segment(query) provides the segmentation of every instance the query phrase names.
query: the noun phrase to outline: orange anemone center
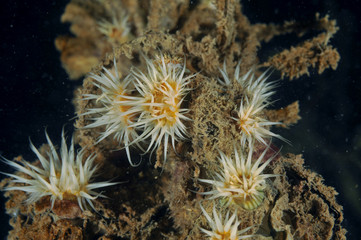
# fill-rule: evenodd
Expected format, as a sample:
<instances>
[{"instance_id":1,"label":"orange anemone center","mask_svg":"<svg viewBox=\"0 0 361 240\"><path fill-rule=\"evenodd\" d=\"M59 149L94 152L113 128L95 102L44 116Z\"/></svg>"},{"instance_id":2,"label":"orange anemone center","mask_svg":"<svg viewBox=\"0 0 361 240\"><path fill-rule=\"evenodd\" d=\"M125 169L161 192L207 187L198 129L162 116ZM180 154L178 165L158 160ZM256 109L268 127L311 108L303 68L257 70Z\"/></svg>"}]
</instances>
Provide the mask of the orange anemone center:
<instances>
[{"instance_id":1,"label":"orange anemone center","mask_svg":"<svg viewBox=\"0 0 361 240\"><path fill-rule=\"evenodd\" d=\"M240 118L238 122L238 126L240 130L241 131L245 133L246 135L250 135L253 134L255 128L257 124L257 122L256 120L249 117L244 117L246 118Z\"/></svg>"},{"instance_id":2,"label":"orange anemone center","mask_svg":"<svg viewBox=\"0 0 361 240\"><path fill-rule=\"evenodd\" d=\"M173 126L176 122L177 118L177 114L179 111L179 107L180 97L178 93L179 89L178 84L174 81L163 81L157 84L153 90L151 94L146 97L146 102L147 104L146 109L152 116L157 118L157 124L160 124L162 126L168 125L169 126Z\"/></svg>"},{"instance_id":3,"label":"orange anemone center","mask_svg":"<svg viewBox=\"0 0 361 240\"><path fill-rule=\"evenodd\" d=\"M218 233L219 237L213 237L210 239L215 240L234 240L230 238L230 231L224 232L225 231L221 232L217 231L216 232L217 235Z\"/></svg>"},{"instance_id":4,"label":"orange anemone center","mask_svg":"<svg viewBox=\"0 0 361 240\"><path fill-rule=\"evenodd\" d=\"M118 28L114 27L109 30L108 37L121 44L122 43L123 43L127 41L127 37L125 36L123 36L123 29Z\"/></svg>"},{"instance_id":5,"label":"orange anemone center","mask_svg":"<svg viewBox=\"0 0 361 240\"><path fill-rule=\"evenodd\" d=\"M123 101L127 101L128 99L125 97L130 96L130 95L125 92L122 87L119 87L118 91L115 94L115 101L119 103L117 104L116 105L118 110L122 113L125 113L132 107L129 105L122 104ZM122 116L124 124L129 125L129 122L131 122L133 117L134 116L128 115L130 114L126 114Z\"/></svg>"}]
</instances>

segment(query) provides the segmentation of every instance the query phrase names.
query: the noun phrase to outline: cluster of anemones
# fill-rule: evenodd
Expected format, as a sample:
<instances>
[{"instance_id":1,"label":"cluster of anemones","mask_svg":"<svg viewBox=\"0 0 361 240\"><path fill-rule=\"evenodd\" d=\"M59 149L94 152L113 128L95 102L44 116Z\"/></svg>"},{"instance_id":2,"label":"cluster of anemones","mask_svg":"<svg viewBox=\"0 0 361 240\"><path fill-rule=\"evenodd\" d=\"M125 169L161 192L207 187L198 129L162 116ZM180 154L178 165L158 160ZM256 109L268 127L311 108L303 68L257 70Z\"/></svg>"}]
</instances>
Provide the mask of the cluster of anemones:
<instances>
[{"instance_id":1,"label":"cluster of anemones","mask_svg":"<svg viewBox=\"0 0 361 240\"><path fill-rule=\"evenodd\" d=\"M237 113L238 117L237 118L233 117L232 118L236 123L241 135L241 145L244 147L247 141L251 146L256 141L260 142L267 146L266 140L275 137L287 142L283 137L270 131L269 128L272 126L282 124L279 122L273 122L268 120L264 117L263 112L271 103L270 98L274 93L275 82L267 82L269 75L269 69L256 78L254 69L249 70L245 75L240 75L240 62L235 70L233 81L228 75L226 69L226 65L220 70L223 80L219 79L219 82L224 86L230 86L234 82L241 86L243 94L243 98L241 102Z\"/></svg>"},{"instance_id":2,"label":"cluster of anemones","mask_svg":"<svg viewBox=\"0 0 361 240\"><path fill-rule=\"evenodd\" d=\"M136 166L131 160L129 151L129 147L135 144L142 150L141 142L146 142L147 146L145 152L157 149L163 142L164 150L164 162L166 159L168 142L170 141L174 149L176 141L186 139L187 135L186 127L183 121L191 120L185 115L189 110L181 107L186 95L190 89L187 86L194 75L187 75L186 70L185 61L160 54L153 60L143 55L146 66L146 71L135 68L132 69L130 74L125 77L121 76L118 70L116 61L114 59L114 67L110 70L103 68L104 73L89 75L94 79L93 84L101 90L99 94L88 94L84 96L86 100L94 100L98 105L94 108L89 109L84 113L91 122L83 128L93 128L103 126L105 131L100 132L98 142L111 135L120 143L124 144L130 164Z\"/></svg>"},{"instance_id":3,"label":"cluster of anemones","mask_svg":"<svg viewBox=\"0 0 361 240\"><path fill-rule=\"evenodd\" d=\"M263 201L265 196L266 182L268 178L278 176L275 174L263 174L264 170L276 155L275 153L271 158L265 159L266 155L270 148L270 143L265 142L273 137L285 140L285 139L269 130L269 126L281 124L277 122L272 122L262 117L263 110L271 103L269 99L273 93L274 83L266 83L268 70L255 79L253 68L241 77L240 73L240 64L238 64L235 70L233 81L227 76L226 65L220 70L223 80L219 79L219 83L225 87L229 87L234 83L239 84L243 92L243 97L241 101L238 113L238 118L231 117L235 122L240 132L240 149L234 148L234 157L229 157L220 151L219 161L221 166L213 179L199 179L200 182L206 183L212 185L213 190L207 192L203 192L204 195L210 195L209 199L214 199L221 198L226 200L227 206L232 203L247 210L253 210L260 206ZM253 235L240 236L250 228L241 230L236 234L239 223L237 219L235 223L231 228L232 223L235 219L236 213L230 219L228 211L224 225L219 219L221 218L213 209L214 222L201 206L203 212L210 224L212 231L201 229L204 232L212 239L241 239L249 237ZM254 145L256 141L265 144L266 148L258 158L254 159ZM248 153L245 152L248 147Z\"/></svg>"},{"instance_id":4,"label":"cluster of anemones","mask_svg":"<svg viewBox=\"0 0 361 240\"><path fill-rule=\"evenodd\" d=\"M100 94L90 94L84 95L84 100L94 100L96 107L87 109L85 114L91 122L85 128L105 127L98 137L98 142L110 136L116 139L119 143L123 143L130 163L134 166L131 160L129 147L134 144L142 149L141 142L148 140L148 146L145 152L156 149L164 142L164 160L166 160L168 141L175 149L175 142L181 139L186 139L187 131L183 121L190 119L184 115L189 111L181 107L184 98L189 90L187 86L193 75L186 76L185 62L177 58L172 59L161 54L152 61L144 56L147 68L145 72L135 68L126 77L122 77L115 61L112 69L103 68L103 72L98 75L91 73L90 77L94 80L93 84L99 89ZM60 155L46 133L50 151L43 155L31 144L32 149L39 159L41 166L23 161L19 163L3 159L8 164L23 174L5 174L15 179L10 182L23 184L7 187L6 190L20 190L29 194L28 203L36 202L43 197L50 196L52 208L56 200L76 200L83 211L88 203L94 209L92 201L98 197L105 197L100 193L96 193L94 189L110 186L117 183L103 182L92 183L94 175L97 169L93 164L95 154L84 159L84 150L75 152L73 139L69 150L67 147L63 132Z\"/></svg>"},{"instance_id":5,"label":"cluster of anemones","mask_svg":"<svg viewBox=\"0 0 361 240\"><path fill-rule=\"evenodd\" d=\"M84 95L84 100L94 101L95 107L86 109L83 114L91 122L83 127L88 129L103 128L99 133L98 143L108 137L112 137L125 148L131 166L137 165L131 161L130 146L135 145L145 152L153 151L163 144L163 154L165 162L167 155L167 149L169 142L175 150L175 142L186 139L188 134L184 121L191 120L185 115L189 110L181 106L189 90L188 84L195 74L188 74L185 61L161 54L152 60L143 55L147 70L133 68L127 76L122 76L118 69L115 58L111 69L103 68L102 72L98 74L91 73L92 83L99 90L94 93ZM263 172L275 156L265 159L266 155L270 148L266 141L273 137L284 139L268 129L279 122L271 122L262 117L262 112L270 103L269 97L273 94L274 83L267 83L267 71L255 79L253 69L243 76L239 75L240 67L239 63L235 71L234 81L241 85L243 96L238 113L238 118L232 118L239 128L241 136L241 148L235 147L234 156L230 157L220 151L219 161L221 166L213 179L202 179L198 181L212 185L213 189L201 194L210 195L209 199L221 198L226 200L226 206L232 203L247 210L254 210L263 202L268 178L278 176L274 174L264 174ZM92 183L92 178L97 169L93 164L95 155L84 158L84 151L75 152L73 139L69 150L67 146L63 132L60 156L46 133L50 149L44 157L31 143L32 148L40 162L40 166L23 161L21 164L5 159L5 162L26 176L11 174L5 174L14 178L13 183L26 184L6 187L6 190L20 190L29 194L28 203L34 202L45 196L50 196L52 208L56 200L76 200L83 211L87 203L94 209L93 200L104 195L97 193L94 189L110 186L117 183L104 182ZM212 239L244 239L255 235L244 235L251 227L238 231L240 223L235 212L230 218L230 211L223 218L213 206L213 220L201 205L201 209L209 223L211 230L200 229ZM267 146L264 151L254 160L254 142L262 143ZM230 86L232 82L224 68L221 73L224 79L218 81L225 87Z\"/></svg>"},{"instance_id":6,"label":"cluster of anemones","mask_svg":"<svg viewBox=\"0 0 361 240\"><path fill-rule=\"evenodd\" d=\"M253 163L253 153L252 144L248 152L247 156L243 155L242 150L238 151L235 147L234 159L228 157L222 152L220 152L220 162L223 168L220 167L220 172L216 172L214 180L206 179L198 179L201 182L213 185L213 190L201 193L205 195L210 195L209 199L224 198L227 202L226 206L232 203L247 210L255 210L263 201L265 196L264 192L267 185L266 181L268 178L278 176L275 174L264 174L262 173L276 155L266 160L265 159L265 155L269 149L269 145L258 158ZM214 211L213 215L217 224L214 223L202 208L202 210L209 222L212 229L212 231L201 229L204 232L212 239L232 239L232 240L248 238L255 235L240 235L242 234L251 228L247 228L237 232L237 230L239 223L237 219L232 228L230 227L236 215L236 213L229 219L228 217L229 213L227 213L225 222L223 225L219 220L220 217Z\"/></svg>"}]
</instances>

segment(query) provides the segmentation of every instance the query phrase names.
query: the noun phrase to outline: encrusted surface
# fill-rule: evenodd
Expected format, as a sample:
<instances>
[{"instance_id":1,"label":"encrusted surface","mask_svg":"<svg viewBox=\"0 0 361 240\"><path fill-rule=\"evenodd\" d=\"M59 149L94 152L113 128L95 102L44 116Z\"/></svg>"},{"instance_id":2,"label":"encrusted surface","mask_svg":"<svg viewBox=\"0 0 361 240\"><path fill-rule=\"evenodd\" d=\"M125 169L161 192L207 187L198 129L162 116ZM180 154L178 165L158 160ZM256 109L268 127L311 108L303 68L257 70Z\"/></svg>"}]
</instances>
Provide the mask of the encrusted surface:
<instances>
[{"instance_id":1,"label":"encrusted surface","mask_svg":"<svg viewBox=\"0 0 361 240\"><path fill-rule=\"evenodd\" d=\"M94 101L84 100L83 94L95 93L99 90L92 84L93 78L84 78L83 86L76 91L74 103L78 114L76 135L78 144L87 148L88 154L95 153L102 170L98 178L125 181L121 184L107 188L104 194L110 198L94 200L97 212L86 211L82 212L71 202L57 202L52 210L46 197L36 204L24 205L25 194L18 191L6 192L5 196L9 198L6 206L8 213L12 215L11 224L14 229L9 234L9 239L198 239L205 237L199 228L207 228L207 221L199 207L200 202L209 213L215 201L218 211L226 213L221 200L210 201L197 192L209 191L209 186L199 183L198 178L210 178L219 166L219 150L228 155L233 155L234 144L239 144L240 138L235 123L231 118L242 100L242 86L235 82L225 89L216 80L221 76L219 69L225 61L228 73L231 77L239 60L243 61L239 70L243 75L253 66L272 66L281 72L282 76L292 79L308 73L308 67L317 68L320 74L328 67L336 68L339 56L336 50L329 45L330 37L338 30L334 21L318 17L309 23L286 22L281 26L270 24L250 24L237 1L203 1L191 9L187 9L188 1L175 1L160 10L159 1L123 1L122 5L128 12L133 22L132 30L133 40L112 48L97 31L97 21L106 17L106 1L89 1L73 0L66 9L61 21L72 21L71 30L77 37L61 37L56 40L57 48L62 52L61 59L71 78L78 78L93 68L93 72L97 73L112 66L114 56L123 77L129 74L131 66L144 68L144 59L140 57L141 52L150 57L161 51L175 57L185 57L187 70L197 74L190 84L192 90L185 100L185 106L190 109L189 116L193 121L186 124L190 135L189 141L176 143L176 152L169 146L168 158L165 164L161 148L154 154L140 157L137 149L130 149L135 158L143 158L142 166L135 168L129 167L126 157L120 149L122 145L110 138L95 145L101 129L83 129L91 121L82 114L90 107L96 107L98 103ZM255 239L345 239L345 231L341 225L343 219L342 208L335 200L337 193L333 188L324 185L321 176L304 168L302 156L289 154L281 157L276 148L273 144L267 155L278 154L264 172L280 175L269 179L263 204L253 211L244 210L233 203L227 210L236 211L241 222L240 228L255 226L246 233L256 233ZM258 63L257 52L262 50L262 42L271 40L274 36L293 33L300 36L311 28L324 32L287 50L270 57L268 62ZM288 127L300 120L298 102L293 102L281 109L267 109L262 115L272 121L280 121L284 127ZM254 155L260 155L266 147L257 143ZM140 7L144 3L153 10L149 13ZM4 179L2 186L9 184L9 179Z\"/></svg>"}]
</instances>

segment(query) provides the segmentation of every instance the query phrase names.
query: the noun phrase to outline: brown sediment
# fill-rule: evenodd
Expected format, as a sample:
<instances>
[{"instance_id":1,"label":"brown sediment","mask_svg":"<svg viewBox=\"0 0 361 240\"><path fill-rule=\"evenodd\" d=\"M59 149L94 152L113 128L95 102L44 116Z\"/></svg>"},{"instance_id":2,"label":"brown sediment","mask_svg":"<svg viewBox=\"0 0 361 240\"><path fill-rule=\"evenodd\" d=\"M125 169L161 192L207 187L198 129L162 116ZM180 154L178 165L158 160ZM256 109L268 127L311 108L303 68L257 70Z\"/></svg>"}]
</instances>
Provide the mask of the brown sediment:
<instances>
[{"instance_id":1,"label":"brown sediment","mask_svg":"<svg viewBox=\"0 0 361 240\"><path fill-rule=\"evenodd\" d=\"M272 66L281 72L281 77L289 77L290 79L297 78L305 74L309 75L309 67L316 68L319 74L323 73L324 70L330 67L334 70L336 69L340 58L340 56L336 49L329 44L331 38L338 30L335 20L330 20L327 15L321 19L317 13L315 21L310 24L310 29L322 30L324 31L312 39L304 41L295 47L293 46L289 49L287 49L276 55L271 57L268 62L264 63L264 66Z\"/></svg>"},{"instance_id":2,"label":"brown sediment","mask_svg":"<svg viewBox=\"0 0 361 240\"><path fill-rule=\"evenodd\" d=\"M324 17L302 23L294 21L280 25L268 24L251 24L242 12L238 1L216 1L212 6L203 1L192 9L186 8L188 1L175 1L161 9L158 1L127 1L121 2L134 21L132 31L136 38L112 50L96 30L96 20L104 17L106 7L98 7L103 2L73 0L64 13L63 20L72 22L72 31L77 38L59 37L56 41L57 47L62 53L61 59L71 78L77 78L91 68L95 74L112 67L114 58L123 77L129 74L131 66L144 70L143 54L151 58L161 52L177 58L186 58L186 66L190 73L197 73L189 85L192 89L186 98L185 105L190 111L188 115L193 121L186 123L190 136L188 141L176 143L176 152L170 147L165 161L162 147L152 156L146 155L140 168L129 168L127 159L118 150L124 146L110 137L98 143L99 134L105 128L88 129L84 127L92 121L84 114L89 108L100 107L96 101L84 99L84 94L99 94L100 90L94 85L91 77L84 78L83 85L76 91L74 103L78 117L75 125L77 142L88 150L84 155L97 154L97 163L101 164L102 171L99 177L103 179L116 178L127 182L105 189L106 200L98 198L94 201L97 212L79 212L71 202L56 203L55 208L50 209L45 198L36 204L25 205L21 202L27 198L23 192L12 191L5 194L9 199L6 206L9 213L16 213L11 220L14 229L9 234L10 239L20 238L51 239L54 235L61 239L200 239L205 238L199 227L208 228L206 219L199 208L200 203L209 213L215 203L218 212L237 211L241 224L239 229L254 226L247 234L258 234L254 239L345 239L346 230L342 228L342 207L334 200L337 193L333 188L325 185L319 175L304 168L302 157L294 155L277 156L264 171L280 175L269 180L263 204L253 211L247 211L232 203L227 209L220 200L210 201L198 192L210 191L210 187L198 182L199 178L210 178L219 167L219 150L230 156L234 153L234 144L240 146L240 134L232 118L243 98L243 87L234 81L230 87L221 86L216 80L221 76L219 69L225 61L229 76L233 76L235 66L241 60L240 71L243 75L253 66L272 66L281 72L282 77L297 78L307 73L309 67L317 68L319 73L330 67L335 68L339 59L338 51L330 45L330 39L337 30L335 21ZM311 39L300 42L298 46L269 57L268 62L260 63L256 54L262 50L262 45L276 36L293 33L299 36L310 30L323 32ZM289 127L300 119L298 100L281 109L265 110L262 114L271 121L281 122L283 127ZM263 151L265 147L259 144L255 146L255 155ZM131 148L132 155L139 158L139 149ZM140 8L141 2L149 6L150 12ZM2 186L10 182L6 178Z\"/></svg>"},{"instance_id":3,"label":"brown sediment","mask_svg":"<svg viewBox=\"0 0 361 240\"><path fill-rule=\"evenodd\" d=\"M296 101L283 108L276 110L268 110L264 113L270 121L275 122L282 122L281 126L284 127L289 127L289 126L297 123L301 118L299 115L299 103L300 102Z\"/></svg>"},{"instance_id":4,"label":"brown sediment","mask_svg":"<svg viewBox=\"0 0 361 240\"><path fill-rule=\"evenodd\" d=\"M35 215L31 217L25 218L21 216L14 217L10 223L13 228L9 233L8 239L12 240L13 239L85 239L84 235L83 226L79 226L70 220L59 220L55 222L52 220L51 216L47 215L46 216L40 215Z\"/></svg>"},{"instance_id":5,"label":"brown sediment","mask_svg":"<svg viewBox=\"0 0 361 240\"><path fill-rule=\"evenodd\" d=\"M324 185L322 176L303 167L304 161L300 155L287 154L282 160L283 164L276 167L274 172L286 177L274 183L279 190L279 197L274 206L271 212L271 223L274 229L278 232L282 232L287 238L292 237L296 239L345 239L346 230L342 228L341 224L343 220L342 207L336 201L336 197L337 193L334 188Z\"/></svg>"},{"instance_id":6,"label":"brown sediment","mask_svg":"<svg viewBox=\"0 0 361 240\"><path fill-rule=\"evenodd\" d=\"M189 0L180 0L170 1L165 4L165 2L161 0L149 0L149 14L147 17L148 22L147 27L148 30L165 31L169 31L175 28L178 23L180 16L184 15L188 8L189 4Z\"/></svg>"}]
</instances>

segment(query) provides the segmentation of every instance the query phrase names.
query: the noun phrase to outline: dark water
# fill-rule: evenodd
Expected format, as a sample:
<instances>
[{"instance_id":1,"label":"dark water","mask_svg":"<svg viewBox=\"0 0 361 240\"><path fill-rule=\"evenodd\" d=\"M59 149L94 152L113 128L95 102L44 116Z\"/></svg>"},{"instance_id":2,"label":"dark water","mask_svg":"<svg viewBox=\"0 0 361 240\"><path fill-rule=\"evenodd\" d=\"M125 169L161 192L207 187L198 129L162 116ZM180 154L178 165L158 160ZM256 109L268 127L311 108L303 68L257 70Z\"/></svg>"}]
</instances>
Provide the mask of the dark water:
<instances>
[{"instance_id":1,"label":"dark water","mask_svg":"<svg viewBox=\"0 0 361 240\"><path fill-rule=\"evenodd\" d=\"M0 33L0 79L1 83L0 106L0 155L10 159L21 154L26 159L33 160L34 156L29 147L29 136L36 147L46 142L44 131L45 127L51 138L59 143L61 130L64 124L69 133L73 133L72 126L73 122L69 120L74 116L74 110L71 103L74 87L79 84L70 81L61 66L59 55L54 45L54 40L57 35L67 33L68 26L60 23L60 17L68 1L7 1L0 2L0 16L1 22ZM0 213L0 239L4 239L10 227L8 223L9 217L5 214L4 205L5 200L1 193ZM0 171L8 172L12 171L0 161Z\"/></svg>"},{"instance_id":2,"label":"dark water","mask_svg":"<svg viewBox=\"0 0 361 240\"><path fill-rule=\"evenodd\" d=\"M348 239L358 239L361 234L357 224L361 222L361 106L361 75L360 66L361 62L360 13L361 1L319 1L315 0L295 1L264 1L252 0L243 2L244 12L252 23L261 22L274 22L279 23L285 20L306 20L314 17L317 11L323 16L328 13L331 19L336 19L340 30L330 42L340 51L341 59L337 71L327 70L320 76L315 72L291 82L285 80L281 82L276 98L280 98L275 107L284 106L298 99L300 103L302 120L296 125L279 133L292 142L292 146L284 146L284 152L302 153L309 167L324 176L326 184L335 187L340 194L337 199L344 207L345 218L344 227L349 231ZM68 1L14 1L6 0L1 2L0 9L1 26L0 31L0 72L1 90L0 99L0 155L10 158L22 154L25 159L35 159L29 147L29 136L36 147L45 142L44 128L55 142L59 141L61 129L64 125L68 133L72 133L74 110L71 102L74 88L81 82L71 82L61 66L59 55L54 46L55 37L68 32L68 26L60 23L60 17ZM265 61L268 56L300 41L292 35L272 40L264 45L259 57ZM0 206L0 222L1 226L0 239L6 238L8 229L8 218L3 208L5 200L2 196ZM0 163L1 171L9 171L4 164Z\"/></svg>"},{"instance_id":3,"label":"dark water","mask_svg":"<svg viewBox=\"0 0 361 240\"><path fill-rule=\"evenodd\" d=\"M300 100L301 118L298 124L287 130L282 131L281 135L292 141L292 146L284 146L284 152L290 152L303 155L307 166L323 176L326 184L335 187L339 193L337 200L344 208L345 219L343 225L348 231L347 239L360 239L361 233L359 226L361 219L361 134L361 56L360 44L361 34L360 1L244 1L244 11L252 23L259 22L273 22L280 23L285 20L305 20L314 18L316 11L322 16L328 14L331 19L336 19L340 29L331 41L332 45L337 48L341 56L337 71L327 70L320 76L315 72L311 72L310 76L305 76L291 82L283 80L278 92L279 101L275 104L280 107L296 100ZM261 59L268 59L267 50L271 53L277 52L287 46L296 44L300 41L291 36L285 38L280 37L263 46L264 50Z\"/></svg>"}]
</instances>

